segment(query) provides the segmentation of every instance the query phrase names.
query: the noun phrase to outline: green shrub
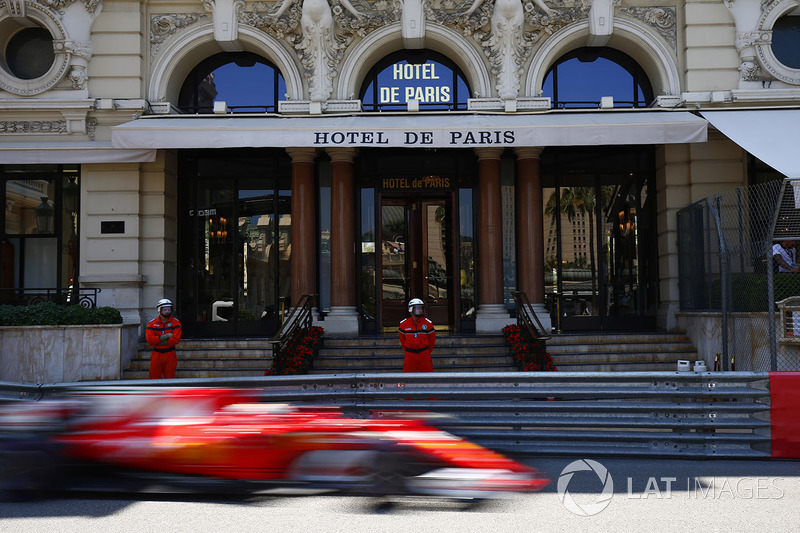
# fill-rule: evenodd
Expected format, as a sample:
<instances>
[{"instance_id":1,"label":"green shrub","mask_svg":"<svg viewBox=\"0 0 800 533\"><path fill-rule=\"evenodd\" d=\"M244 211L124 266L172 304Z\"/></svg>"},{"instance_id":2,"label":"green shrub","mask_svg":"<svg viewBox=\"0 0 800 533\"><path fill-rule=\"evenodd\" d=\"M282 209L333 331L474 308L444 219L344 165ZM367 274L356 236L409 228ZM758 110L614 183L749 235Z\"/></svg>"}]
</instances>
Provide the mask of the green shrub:
<instances>
[{"instance_id":1,"label":"green shrub","mask_svg":"<svg viewBox=\"0 0 800 533\"><path fill-rule=\"evenodd\" d=\"M768 291L767 274L747 274L745 275L733 275L731 282L731 296L730 309L735 312L767 312ZM800 296L800 275L789 273L776 273L773 279L774 301L779 301L791 296ZM721 306L721 301L719 293L719 281L714 282L714 300Z\"/></svg>"},{"instance_id":2,"label":"green shrub","mask_svg":"<svg viewBox=\"0 0 800 533\"><path fill-rule=\"evenodd\" d=\"M85 325L108 324L122 324L122 317L117 309L110 307L86 308L77 305L67 306L61 306L51 302L43 302L26 306L0 305L0 326L62 325Z\"/></svg>"}]
</instances>

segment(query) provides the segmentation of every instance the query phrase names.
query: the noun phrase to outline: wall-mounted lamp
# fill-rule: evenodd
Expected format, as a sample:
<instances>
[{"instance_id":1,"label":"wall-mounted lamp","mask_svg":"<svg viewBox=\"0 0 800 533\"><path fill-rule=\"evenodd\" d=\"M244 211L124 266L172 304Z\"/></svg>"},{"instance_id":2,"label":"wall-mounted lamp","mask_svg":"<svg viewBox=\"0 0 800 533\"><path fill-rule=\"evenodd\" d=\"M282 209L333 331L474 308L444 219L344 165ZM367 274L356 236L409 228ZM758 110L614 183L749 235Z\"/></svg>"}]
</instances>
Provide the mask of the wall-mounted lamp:
<instances>
[{"instance_id":1,"label":"wall-mounted lamp","mask_svg":"<svg viewBox=\"0 0 800 533\"><path fill-rule=\"evenodd\" d=\"M48 197L41 197L42 203L34 209L34 214L37 227L38 233L43 234L52 234L54 231L54 208L48 203Z\"/></svg>"},{"instance_id":2,"label":"wall-mounted lamp","mask_svg":"<svg viewBox=\"0 0 800 533\"><path fill-rule=\"evenodd\" d=\"M76 177L69 177L68 182L63 185L63 202L65 210L71 214L76 214L78 210L78 205L79 187L75 182Z\"/></svg>"}]
</instances>

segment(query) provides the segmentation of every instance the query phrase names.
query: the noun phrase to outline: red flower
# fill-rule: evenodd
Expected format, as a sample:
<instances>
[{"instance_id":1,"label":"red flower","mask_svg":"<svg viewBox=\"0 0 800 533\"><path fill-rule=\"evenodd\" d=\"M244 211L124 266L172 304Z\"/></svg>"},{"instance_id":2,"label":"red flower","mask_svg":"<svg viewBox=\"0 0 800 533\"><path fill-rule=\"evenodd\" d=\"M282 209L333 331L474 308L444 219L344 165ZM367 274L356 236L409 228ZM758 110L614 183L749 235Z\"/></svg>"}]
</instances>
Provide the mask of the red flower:
<instances>
[{"instance_id":1,"label":"red flower","mask_svg":"<svg viewBox=\"0 0 800 533\"><path fill-rule=\"evenodd\" d=\"M524 371L537 371L541 370L550 371L556 371L556 368L549 353L545 352L545 343L539 339L533 338L521 326L514 324L510 324L502 329L506 342L510 347L519 370Z\"/></svg>"},{"instance_id":2,"label":"red flower","mask_svg":"<svg viewBox=\"0 0 800 533\"><path fill-rule=\"evenodd\" d=\"M266 371L264 375L275 375L302 374L306 373L310 367L316 352L316 348L321 342L324 332L322 328L313 325L306 330L302 331L288 343L287 347L278 356L273 358L271 369Z\"/></svg>"}]
</instances>

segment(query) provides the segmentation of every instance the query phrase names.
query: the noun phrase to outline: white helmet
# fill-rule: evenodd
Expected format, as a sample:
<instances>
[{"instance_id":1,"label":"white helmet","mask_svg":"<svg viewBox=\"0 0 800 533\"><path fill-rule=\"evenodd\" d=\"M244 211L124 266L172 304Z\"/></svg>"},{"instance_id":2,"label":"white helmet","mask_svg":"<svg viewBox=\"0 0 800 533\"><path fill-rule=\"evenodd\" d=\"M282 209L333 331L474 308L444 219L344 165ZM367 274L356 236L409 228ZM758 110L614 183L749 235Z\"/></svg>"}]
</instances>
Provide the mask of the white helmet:
<instances>
[{"instance_id":1,"label":"white helmet","mask_svg":"<svg viewBox=\"0 0 800 533\"><path fill-rule=\"evenodd\" d=\"M424 302L419 298L414 298L409 301L408 306L408 312L411 313L413 309L413 307L419 305L424 306Z\"/></svg>"},{"instance_id":2,"label":"white helmet","mask_svg":"<svg viewBox=\"0 0 800 533\"><path fill-rule=\"evenodd\" d=\"M159 312L160 312L161 308L164 307L173 307L173 304L171 300L165 298L160 300L159 300L156 307Z\"/></svg>"}]
</instances>

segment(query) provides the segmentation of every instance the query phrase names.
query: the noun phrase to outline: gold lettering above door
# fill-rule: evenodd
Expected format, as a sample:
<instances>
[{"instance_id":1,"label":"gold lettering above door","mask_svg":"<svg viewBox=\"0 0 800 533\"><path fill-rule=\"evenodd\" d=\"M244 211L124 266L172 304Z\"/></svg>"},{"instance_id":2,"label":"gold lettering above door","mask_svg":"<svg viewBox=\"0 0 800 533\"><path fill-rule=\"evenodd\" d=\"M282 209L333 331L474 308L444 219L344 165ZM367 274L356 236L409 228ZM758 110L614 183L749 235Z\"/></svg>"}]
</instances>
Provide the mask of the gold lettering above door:
<instances>
[{"instance_id":1,"label":"gold lettering above door","mask_svg":"<svg viewBox=\"0 0 800 533\"><path fill-rule=\"evenodd\" d=\"M450 188L452 180L448 177L434 176L425 176L417 178L382 178L382 188L385 190L408 190L431 189L443 189Z\"/></svg>"}]
</instances>

